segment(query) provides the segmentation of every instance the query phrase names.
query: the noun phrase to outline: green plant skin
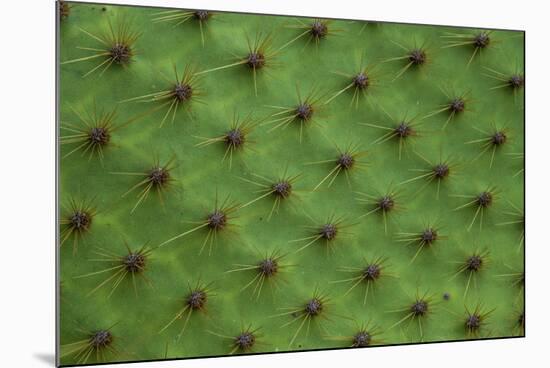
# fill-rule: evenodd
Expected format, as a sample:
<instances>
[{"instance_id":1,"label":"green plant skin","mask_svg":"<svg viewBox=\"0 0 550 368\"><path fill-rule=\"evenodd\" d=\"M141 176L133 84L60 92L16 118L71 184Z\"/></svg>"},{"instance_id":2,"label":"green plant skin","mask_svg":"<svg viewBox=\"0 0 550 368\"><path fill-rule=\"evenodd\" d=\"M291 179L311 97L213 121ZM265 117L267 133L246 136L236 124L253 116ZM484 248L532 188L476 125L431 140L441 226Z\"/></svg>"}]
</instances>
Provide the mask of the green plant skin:
<instances>
[{"instance_id":1,"label":"green plant skin","mask_svg":"<svg viewBox=\"0 0 550 368\"><path fill-rule=\"evenodd\" d=\"M60 161L60 201L76 196L94 197L98 211L89 234L84 235L74 256L69 244L60 248L62 289L61 316L61 345L82 339L78 328L94 329L118 323L113 330L120 352L107 355L109 361L160 359L169 358L226 355L232 350L231 341L207 332L235 336L242 326L262 327L255 351L269 352L351 346L329 337L354 335L355 324L370 321L381 327L380 343L391 344L421 341L416 323L389 328L405 314L389 312L410 306L416 292L433 294L434 310L423 323L423 341L467 339L463 326L464 304L471 306L481 300L492 312L484 337L514 336L513 314L522 308L522 291L500 275L523 270L523 250L518 251L519 226L495 226L510 219L502 213L509 210L507 200L522 208L524 191L522 175L513 176L523 165L505 154L523 151L523 106L508 89L491 90L496 81L484 76L486 66L499 71L522 69L523 33L497 30L490 36L501 41L466 65L473 49L465 47L443 49L443 33L476 31L446 27L387 23L362 27L364 23L334 20L328 26L341 31L324 38L317 47L303 38L283 49L277 58L278 66L258 72L256 97L251 73L244 65L203 74L204 104L194 104L189 115L180 110L173 125L169 121L159 129L162 111L145 116L113 134L112 145L106 149L103 161L76 153ZM127 17L142 34L135 45L139 52L127 70L116 67L82 78L95 64L89 61L60 66L60 121L78 121L70 106L80 111L117 108L117 121L124 122L156 105L120 101L166 88L161 73L171 77L173 62L182 70L189 63L201 71L233 62L232 53L247 55L245 34L252 38L257 30L272 31L275 50L300 32L284 26L296 24L299 18L225 13L218 13L207 23L203 48L197 23L192 20L176 27L169 23L152 23L152 14L163 9L105 6L73 3L70 16L61 23L61 62L84 55L76 46L97 47L78 27L93 33L107 31L107 22ZM267 222L273 199L266 198L239 210L234 222L239 225L232 236L221 236L211 252L198 253L206 232L200 230L153 251L146 274L155 288L139 281L137 298L130 282L123 282L109 299L109 284L90 296L86 294L108 276L74 278L101 269L97 262L89 262L97 245L124 255L124 240L134 249L146 243L154 247L192 227L188 222L202 220L213 207L216 194L243 204L253 199L256 188L240 178L255 180L253 174L277 178L288 165L290 174L303 173L295 185L296 198L283 202L279 211ZM318 126L305 127L302 142L296 124L269 132L270 125L259 125L250 136L252 150L234 155L231 171L223 160L224 144L198 148L199 137L215 137L228 130L233 114L266 118L275 111L266 105L291 106L296 103L296 87L304 97L315 86L329 97L348 83L334 72L356 73L362 56L367 63L378 64L380 83L356 108L348 106L352 93L347 91L323 107ZM356 191L373 194L417 175L409 169L426 168L426 163L413 153L413 148L431 161L437 161L441 152L454 156L460 164L456 175L443 184L437 201L435 182L414 196L426 181L422 180L396 187L403 190L403 209L389 220L387 236L379 213L360 218L369 208L356 200ZM396 118L426 115L446 100L439 87L471 92L471 109L441 128L447 117L446 112L422 120L421 133L399 161L396 141L370 144L385 132L358 123L390 124L383 108ZM137 192L121 197L136 182L137 177L110 174L119 171L142 171L150 168L155 154L164 162L175 154L174 185L164 196L164 208L154 192L131 214ZM282 272L278 288L265 287L257 302L250 288L240 291L254 276L254 271L224 273L238 264L256 264L259 256L275 249L287 254L285 262L295 265ZM313 324L307 337L304 329L289 348L289 342L299 324L282 327L291 317L275 317L283 308L303 305L317 287L331 297L323 332ZM342 147L357 141L367 153L368 168L351 172L351 189L342 174L331 185L312 190L333 166L304 164L335 157L335 144ZM300 244L288 241L308 236L309 216L322 221L333 213L358 224L327 253L321 241L295 254ZM364 306L362 284L346 295L351 283L330 283L350 276L338 270L343 267L360 267L376 255L388 258L388 271L397 276L383 280ZM207 312L193 314L182 337L177 340L183 319L159 334L181 307L181 300L198 280L212 283L216 295L209 298ZM425 221L439 219L447 238L422 253L411 263L416 249L396 241L397 232L420 231ZM460 260L476 245L489 249L491 261L463 299L467 275L451 278ZM490 152L473 161L482 148L464 143L481 137L473 126L489 131L491 122L507 124L510 140L496 153L493 167L489 169ZM482 232L477 221L470 232L466 231L475 211L470 208L452 211L467 201L452 195L474 195L495 184L501 193L485 216ZM392 83L403 62L380 62L404 53L394 42L410 47L414 41L429 41L429 63L414 71L413 67ZM61 364L75 364L74 356L66 356ZM452 294L449 302L442 299L445 292ZM62 146L61 156L71 148Z\"/></svg>"}]
</instances>

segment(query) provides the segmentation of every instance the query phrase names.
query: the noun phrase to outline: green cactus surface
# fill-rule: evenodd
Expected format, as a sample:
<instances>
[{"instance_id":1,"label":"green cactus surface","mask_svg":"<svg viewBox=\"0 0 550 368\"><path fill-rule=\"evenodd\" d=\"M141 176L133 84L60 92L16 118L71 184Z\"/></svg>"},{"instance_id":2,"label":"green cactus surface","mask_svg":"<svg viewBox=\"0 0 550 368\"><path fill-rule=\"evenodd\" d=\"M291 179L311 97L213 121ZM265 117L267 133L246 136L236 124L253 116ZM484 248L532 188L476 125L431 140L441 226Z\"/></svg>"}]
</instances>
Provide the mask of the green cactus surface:
<instances>
[{"instance_id":1,"label":"green cactus surface","mask_svg":"<svg viewBox=\"0 0 550 368\"><path fill-rule=\"evenodd\" d=\"M514 31L229 13L222 12L59 2L59 233L60 365L73 365L430 342L524 336L524 32Z\"/></svg>"}]
</instances>

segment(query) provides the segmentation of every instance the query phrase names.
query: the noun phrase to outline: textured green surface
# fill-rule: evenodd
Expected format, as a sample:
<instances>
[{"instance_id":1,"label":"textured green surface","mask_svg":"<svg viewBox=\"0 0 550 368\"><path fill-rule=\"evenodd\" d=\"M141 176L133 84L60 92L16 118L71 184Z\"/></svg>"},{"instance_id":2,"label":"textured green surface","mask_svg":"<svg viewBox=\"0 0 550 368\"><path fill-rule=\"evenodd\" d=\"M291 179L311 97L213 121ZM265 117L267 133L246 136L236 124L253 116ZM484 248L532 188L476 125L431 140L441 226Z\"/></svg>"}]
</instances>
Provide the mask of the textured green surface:
<instances>
[{"instance_id":1,"label":"textured green surface","mask_svg":"<svg viewBox=\"0 0 550 368\"><path fill-rule=\"evenodd\" d=\"M328 23L330 33L316 45L305 36L283 48L274 59L276 63L258 71L256 96L251 69L241 65L200 74L201 103L194 102L190 110L180 109L172 124L170 116L159 128L166 109L150 112L159 104L121 101L170 88L174 63L181 73L187 64L201 72L232 63L247 54L247 35L252 41L259 32L272 35L271 49L276 50L304 31L295 26L311 23L312 19L223 13L216 13L203 27L204 47L198 22L193 18L178 26L168 22L152 22L160 9L74 4L60 25L60 62L91 55L78 47L96 48L102 45L81 30L97 36L125 21L141 34L135 44L137 52L128 68L115 65L82 77L104 58L60 65L60 126L83 126L76 113L117 110L114 124L132 123L114 131L101 159L78 150L60 161L60 203L90 201L97 212L88 231L79 238L74 252L74 234L60 248L62 364L226 355L234 351L231 338L245 328L259 329L252 353L352 346L352 337L361 325L378 326L373 343L386 344L524 335L516 320L523 307L523 290L511 274L523 272L522 224L501 225L517 219L507 213L523 206L523 160L516 159L524 150L523 89L492 88L504 83L489 77L495 70L507 76L523 70L523 32L492 31L490 44L467 65L474 48L470 45L445 49L448 33L476 34L476 30L444 27L334 20ZM274 201L271 195L234 212L233 228L221 231L215 244L199 252L207 232L204 228L156 248L169 239L192 228L226 197L242 206L258 196L257 187L243 179L259 181L253 174L275 179L288 170L288 175L300 174L291 195L267 221ZM111 295L112 282L87 295L116 271L82 277L118 264L94 261L98 247L123 256L126 242L134 250L146 244L153 249L144 273L152 285L136 276L137 297L129 275ZM144 177L112 174L116 172L142 172L174 158L173 183L163 194L163 205L154 191L134 210L139 189L122 196ZM293 107L298 101L297 89L303 99L314 89L321 98L314 112L315 124L305 124L301 140L299 122L271 131L273 106ZM197 148L202 139L224 135L236 116L260 122L248 137L245 151L234 153L230 170L223 142ZM257 299L253 287L240 291L256 275L254 270L226 273L238 264L255 264L274 250L286 255L280 263L288 265L266 284ZM347 267L362 267L376 257L384 257L387 276L379 279L364 305L365 282L346 294L352 283L334 283L357 275L341 271ZM349 184L342 172L328 188L328 182L313 190L334 167L333 163L310 165L306 163L336 159L338 150L356 143L366 166L349 171ZM180 319L160 333L181 309L186 295L199 281L210 286L206 313L193 312L182 336L178 338L185 319ZM356 74L362 64L374 68L370 77L376 79L357 106L350 106L351 88L326 104L322 104L350 82L338 73ZM388 218L387 235L380 212L361 217L373 208L359 201L358 192L375 195L392 188L400 194L397 208ZM416 116L418 134L404 148L400 159L397 139L373 143L386 132L364 124L387 126ZM431 168L416 152L433 163L451 156L451 176L442 182L438 200L435 180L418 193L427 180L398 184L419 174L410 170ZM291 341L302 320L285 326L293 317L279 315L291 308L301 309L316 291L328 299L322 312ZM291 242L312 235L308 226L318 226L333 215L349 227L339 233L329 249L321 240L296 253L307 242ZM88 332L112 327L113 342L108 348L83 359L70 344L89 338ZM401 232L419 232L436 221L442 238L411 261L418 248L399 241ZM494 185L498 194L484 215L481 231L478 218L468 232L476 208L454 209L470 201L455 195L474 196ZM484 137L476 128L490 132L493 125L507 128L507 142L496 150L491 169L491 149L479 157L482 144L464 144ZM489 261L471 282L466 297L467 272L453 277L462 261L476 250L489 250ZM443 128L448 112L421 119L448 101L443 92L467 94L466 109ZM402 60L383 62L407 53L396 44L409 48L426 45L427 63L395 77L406 63ZM492 312L478 335L469 336L464 327L466 308L473 310L479 303ZM417 319L398 324L417 295L429 295L429 314L422 318L422 334ZM61 144L61 157L73 150L79 144ZM62 222L71 211L61 209ZM62 140L72 132L61 129Z\"/></svg>"}]
</instances>

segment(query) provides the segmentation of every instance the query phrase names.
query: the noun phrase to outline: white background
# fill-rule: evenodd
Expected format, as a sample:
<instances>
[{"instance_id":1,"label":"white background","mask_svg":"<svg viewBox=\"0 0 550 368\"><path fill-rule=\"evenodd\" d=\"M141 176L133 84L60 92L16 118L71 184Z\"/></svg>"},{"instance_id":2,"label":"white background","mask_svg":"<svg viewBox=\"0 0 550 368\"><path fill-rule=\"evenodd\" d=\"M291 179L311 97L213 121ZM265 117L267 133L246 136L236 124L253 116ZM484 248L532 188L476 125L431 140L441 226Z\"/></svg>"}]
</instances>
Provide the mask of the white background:
<instances>
[{"instance_id":1,"label":"white background","mask_svg":"<svg viewBox=\"0 0 550 368\"><path fill-rule=\"evenodd\" d=\"M527 218L527 338L484 342L452 343L367 349L193 360L135 365L117 365L117 367L279 367L283 366L344 367L360 365L374 367L471 367L492 366L517 368L525 365L548 366L550 299L550 244L548 240L550 201L550 190L546 179L550 170L547 160L550 137L550 102L548 9L543 10L544 1L450 0L425 1L419 0L336 0L332 1L316 0L184 0L178 1L120 0L121 3L317 16L521 29L527 32ZM0 64L0 286L0 367L51 367L54 363L54 245L55 164L54 109L55 105L54 82L55 5L53 0L2 1L0 12Z\"/></svg>"}]
</instances>

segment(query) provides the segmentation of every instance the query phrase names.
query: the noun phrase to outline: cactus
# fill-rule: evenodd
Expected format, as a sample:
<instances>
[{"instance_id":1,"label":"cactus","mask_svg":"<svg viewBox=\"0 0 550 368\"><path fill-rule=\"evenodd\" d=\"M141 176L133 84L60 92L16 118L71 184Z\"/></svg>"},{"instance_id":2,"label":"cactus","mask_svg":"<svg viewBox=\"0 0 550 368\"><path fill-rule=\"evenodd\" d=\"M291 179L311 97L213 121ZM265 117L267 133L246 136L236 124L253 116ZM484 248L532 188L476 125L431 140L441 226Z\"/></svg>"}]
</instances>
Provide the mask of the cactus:
<instances>
[{"instance_id":1,"label":"cactus","mask_svg":"<svg viewBox=\"0 0 550 368\"><path fill-rule=\"evenodd\" d=\"M452 27L318 19L60 2L60 167L59 274L63 290L60 308L60 364L65 365L181 358L517 336L524 336L524 181L523 33L518 31L467 29Z\"/></svg>"}]
</instances>

